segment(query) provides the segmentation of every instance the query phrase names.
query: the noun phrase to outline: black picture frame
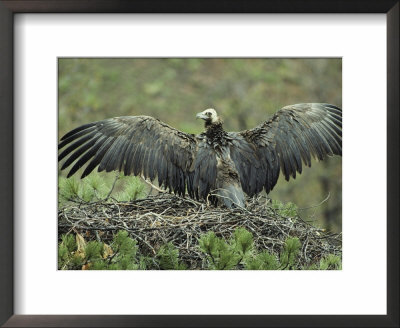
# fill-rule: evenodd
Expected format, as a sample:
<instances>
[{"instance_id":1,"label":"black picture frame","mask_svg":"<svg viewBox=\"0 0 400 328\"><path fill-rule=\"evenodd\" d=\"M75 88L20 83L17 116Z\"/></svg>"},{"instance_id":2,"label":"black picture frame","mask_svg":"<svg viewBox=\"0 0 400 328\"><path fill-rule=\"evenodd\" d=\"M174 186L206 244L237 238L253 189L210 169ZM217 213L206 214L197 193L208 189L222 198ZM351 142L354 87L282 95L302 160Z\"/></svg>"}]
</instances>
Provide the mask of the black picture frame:
<instances>
[{"instance_id":1,"label":"black picture frame","mask_svg":"<svg viewBox=\"0 0 400 328\"><path fill-rule=\"evenodd\" d=\"M399 327L399 146L399 0L279 0L266 1L254 0L190 1L180 0L141 0L137 1L109 0L76 1L72 0L40 0L36 1L2 0L0 4L0 146L2 152L0 159L0 260L0 324L6 327L147 327L168 326L183 327L214 326L237 327L359 327ZM232 316L216 315L210 316L196 315L192 316L182 315L157 316L133 315L102 316L98 315L14 315L13 280L13 205L14 198L13 179L14 174L13 151L13 123L13 39L14 17L16 13L385 13L387 17L387 243L387 315L294 315L288 316L274 315Z\"/></svg>"}]
</instances>

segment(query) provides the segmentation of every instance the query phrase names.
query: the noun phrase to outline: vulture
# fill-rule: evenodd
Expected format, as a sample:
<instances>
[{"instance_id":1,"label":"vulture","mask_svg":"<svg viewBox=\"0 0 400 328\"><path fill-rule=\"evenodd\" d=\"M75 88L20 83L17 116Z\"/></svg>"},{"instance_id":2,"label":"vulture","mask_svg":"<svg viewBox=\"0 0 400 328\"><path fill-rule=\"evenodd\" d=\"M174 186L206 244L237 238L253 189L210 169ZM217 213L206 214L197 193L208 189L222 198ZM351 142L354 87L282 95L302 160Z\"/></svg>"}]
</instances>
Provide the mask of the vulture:
<instances>
[{"instance_id":1,"label":"vulture","mask_svg":"<svg viewBox=\"0 0 400 328\"><path fill-rule=\"evenodd\" d=\"M73 164L68 174L68 178L87 163L81 177L85 177L97 167L99 171L120 171L127 175L139 175L152 181L157 179L159 186L184 197L186 193L191 197L198 200L208 200L217 205L224 205L230 208L238 206L245 207L245 194L252 196L264 190L268 193L274 188L281 172L285 179L296 178L296 173L301 173L304 165L311 166L311 159L323 160L326 156L341 155L342 149L342 110L334 105L323 103L306 103L286 106L279 110L269 119L254 128L238 132L228 132L224 130L222 121L215 110L210 108L198 113L196 117L204 121L205 131L198 135L190 134L180 131L157 119L149 116L121 116L90 123L77 127L63 136L60 141L59 148L64 150L59 154L59 161L65 160L61 168L62 170Z\"/></svg>"}]
</instances>

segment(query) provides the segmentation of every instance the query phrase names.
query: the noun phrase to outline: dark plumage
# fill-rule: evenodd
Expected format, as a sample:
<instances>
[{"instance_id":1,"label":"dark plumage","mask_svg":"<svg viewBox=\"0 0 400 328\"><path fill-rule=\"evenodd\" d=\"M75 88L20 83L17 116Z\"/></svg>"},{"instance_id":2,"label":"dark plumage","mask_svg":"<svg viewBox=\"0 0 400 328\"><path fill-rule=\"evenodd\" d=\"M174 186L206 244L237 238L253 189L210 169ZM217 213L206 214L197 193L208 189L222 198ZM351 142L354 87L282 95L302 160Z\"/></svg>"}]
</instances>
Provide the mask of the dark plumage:
<instances>
[{"instance_id":1,"label":"dark plumage","mask_svg":"<svg viewBox=\"0 0 400 328\"><path fill-rule=\"evenodd\" d=\"M322 160L328 155L342 155L342 110L334 105L317 103L309 103L287 106L278 111L272 118L252 129L239 132L227 132L223 130L222 123L214 109L208 109L196 115L205 121L205 131L196 136L179 131L153 117L145 116L117 117L87 124L74 129L61 138L59 149L66 148L59 154L59 161L67 158L62 166L62 170L74 163L68 174L68 178L88 162L81 178L86 176L98 166L98 171L123 171L125 175L141 175L151 180L158 179L159 185L180 195L185 195L186 190L192 198L203 199L209 198L213 202L222 201L228 208L237 205L244 207L244 196L243 192L251 196L262 191L270 192L276 184L281 170L286 180L296 177L296 172L301 173L303 165L311 166L311 157Z\"/></svg>"}]
</instances>

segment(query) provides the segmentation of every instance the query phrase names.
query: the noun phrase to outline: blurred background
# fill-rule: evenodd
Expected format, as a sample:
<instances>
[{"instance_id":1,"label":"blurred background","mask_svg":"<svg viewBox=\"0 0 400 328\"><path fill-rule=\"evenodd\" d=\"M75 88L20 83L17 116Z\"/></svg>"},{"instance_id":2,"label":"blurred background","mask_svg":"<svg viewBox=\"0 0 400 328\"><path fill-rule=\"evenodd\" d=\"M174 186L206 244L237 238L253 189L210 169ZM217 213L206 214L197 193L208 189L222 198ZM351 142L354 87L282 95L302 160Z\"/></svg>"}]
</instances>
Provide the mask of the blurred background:
<instances>
[{"instance_id":1,"label":"blurred background","mask_svg":"<svg viewBox=\"0 0 400 328\"><path fill-rule=\"evenodd\" d=\"M203 129L203 122L195 118L196 113L210 107L215 108L224 121L224 128L228 131L238 131L254 127L264 121L279 109L287 105L306 102L321 102L333 104L341 108L342 94L342 59L225 59L178 58L160 59L112 58L100 59L61 58L58 63L59 81L58 113L59 123L59 138L71 129L83 124L111 117L130 115L151 115L176 128L188 133L199 134ZM313 161L311 168L305 168L302 174L287 182L280 176L278 183L270 194L270 198L286 202L294 202L298 207L300 216L334 232L341 232L342 208L342 188L341 157L333 157L321 162ZM65 176L67 172L59 170L59 176Z\"/></svg>"}]
</instances>

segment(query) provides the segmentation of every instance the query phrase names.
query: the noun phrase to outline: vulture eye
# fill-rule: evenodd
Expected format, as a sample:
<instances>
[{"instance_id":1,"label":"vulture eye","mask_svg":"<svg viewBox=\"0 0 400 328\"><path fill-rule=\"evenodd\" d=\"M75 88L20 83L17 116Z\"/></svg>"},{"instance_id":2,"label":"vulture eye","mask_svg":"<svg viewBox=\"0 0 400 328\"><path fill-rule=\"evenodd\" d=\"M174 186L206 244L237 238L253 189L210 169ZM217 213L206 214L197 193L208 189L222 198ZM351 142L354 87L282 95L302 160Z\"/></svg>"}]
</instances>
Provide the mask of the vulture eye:
<instances>
[{"instance_id":1,"label":"vulture eye","mask_svg":"<svg viewBox=\"0 0 400 328\"><path fill-rule=\"evenodd\" d=\"M207 115L210 116L211 116L211 112L208 112Z\"/></svg>"}]
</instances>

